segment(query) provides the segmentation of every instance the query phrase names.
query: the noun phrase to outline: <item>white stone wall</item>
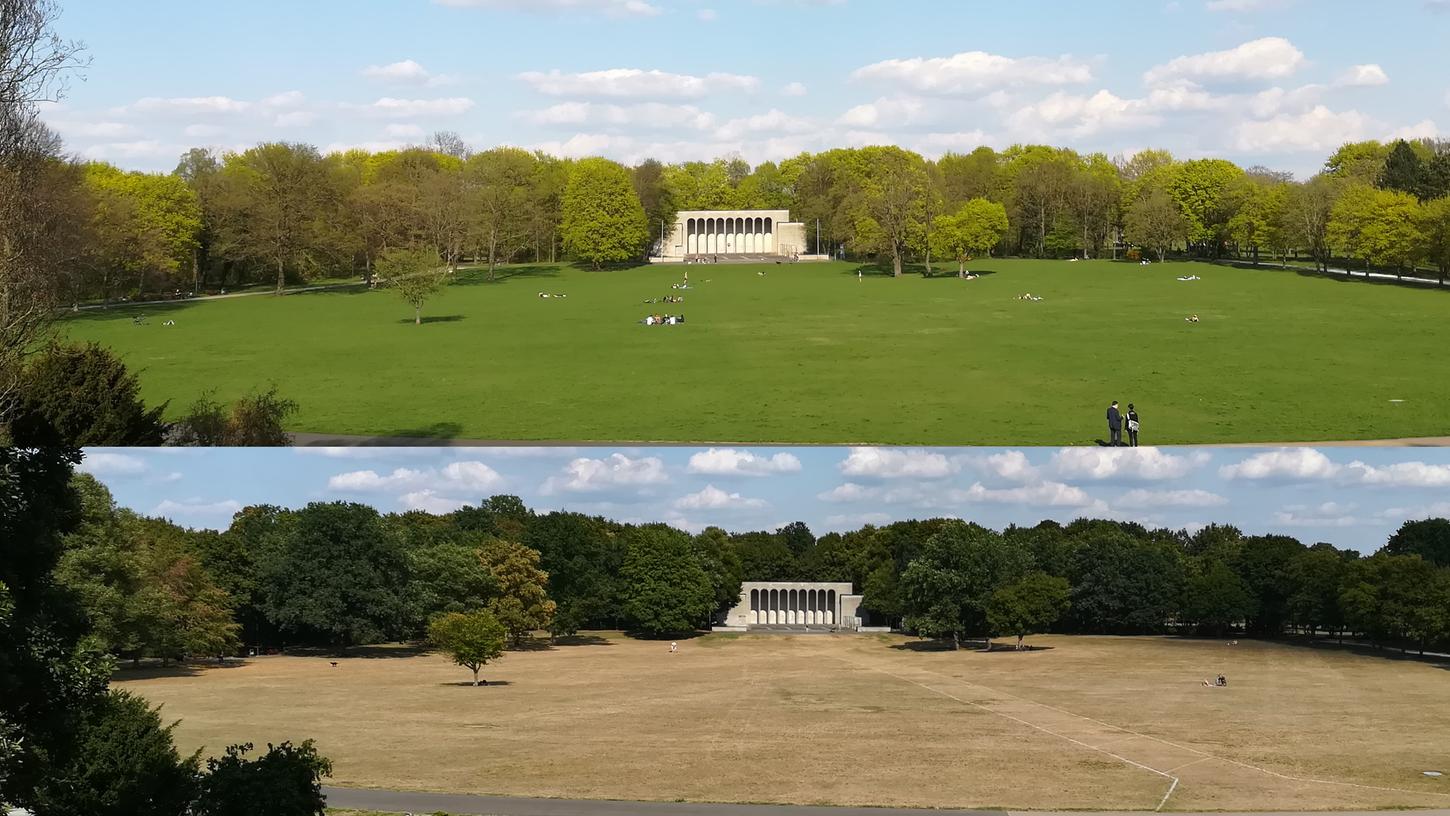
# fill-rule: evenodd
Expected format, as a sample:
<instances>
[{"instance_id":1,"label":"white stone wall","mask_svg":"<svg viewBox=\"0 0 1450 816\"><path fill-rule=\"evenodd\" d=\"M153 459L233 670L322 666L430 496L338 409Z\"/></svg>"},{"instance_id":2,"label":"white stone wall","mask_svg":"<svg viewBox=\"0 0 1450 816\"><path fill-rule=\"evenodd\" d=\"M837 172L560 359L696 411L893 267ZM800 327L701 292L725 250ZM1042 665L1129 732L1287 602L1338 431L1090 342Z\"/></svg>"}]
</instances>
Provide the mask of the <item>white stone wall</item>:
<instances>
[{"instance_id":1,"label":"white stone wall","mask_svg":"<svg viewBox=\"0 0 1450 816\"><path fill-rule=\"evenodd\" d=\"M726 614L723 622L725 626L791 625L840 626L846 617L841 605L848 597L857 599L850 606L850 618L854 620L859 597L851 594L853 589L849 582L743 582L740 602Z\"/></svg>"},{"instance_id":2,"label":"white stone wall","mask_svg":"<svg viewBox=\"0 0 1450 816\"><path fill-rule=\"evenodd\" d=\"M807 251L805 225L799 222L787 222L779 225L779 244L780 250L778 254L788 256L794 254L804 255Z\"/></svg>"},{"instance_id":3,"label":"white stone wall","mask_svg":"<svg viewBox=\"0 0 1450 816\"><path fill-rule=\"evenodd\" d=\"M722 210L718 211L680 211L660 250L661 256L667 259L682 259L692 256L725 255L782 255L779 228L788 224L790 219L789 210Z\"/></svg>"}]
</instances>

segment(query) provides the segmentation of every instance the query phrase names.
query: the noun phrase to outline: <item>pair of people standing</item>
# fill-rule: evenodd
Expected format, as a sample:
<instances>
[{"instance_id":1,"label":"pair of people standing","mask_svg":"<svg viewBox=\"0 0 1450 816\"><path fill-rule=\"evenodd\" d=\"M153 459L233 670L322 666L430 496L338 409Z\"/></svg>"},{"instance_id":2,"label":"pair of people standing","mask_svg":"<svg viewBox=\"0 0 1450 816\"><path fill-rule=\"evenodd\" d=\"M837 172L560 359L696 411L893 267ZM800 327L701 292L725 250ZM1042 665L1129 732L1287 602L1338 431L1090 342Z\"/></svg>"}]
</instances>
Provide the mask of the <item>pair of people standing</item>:
<instances>
[{"instance_id":1,"label":"pair of people standing","mask_svg":"<svg viewBox=\"0 0 1450 816\"><path fill-rule=\"evenodd\" d=\"M1133 404L1128 405L1126 415L1118 408L1119 404L1116 400L1111 403L1106 416L1109 428L1109 445L1115 447L1124 446L1123 437L1123 431L1126 427L1129 437L1128 446L1139 447L1138 438L1140 424L1138 415Z\"/></svg>"}]
</instances>

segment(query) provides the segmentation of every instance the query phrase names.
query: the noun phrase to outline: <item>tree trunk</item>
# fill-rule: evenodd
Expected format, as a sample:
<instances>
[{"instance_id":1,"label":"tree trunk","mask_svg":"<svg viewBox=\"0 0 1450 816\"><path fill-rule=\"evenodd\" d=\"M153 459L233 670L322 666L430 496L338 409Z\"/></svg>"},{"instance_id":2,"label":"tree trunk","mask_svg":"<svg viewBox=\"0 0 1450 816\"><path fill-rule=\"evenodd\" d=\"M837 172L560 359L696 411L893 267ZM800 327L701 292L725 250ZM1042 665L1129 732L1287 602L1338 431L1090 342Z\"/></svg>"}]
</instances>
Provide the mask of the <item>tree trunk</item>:
<instances>
[{"instance_id":1,"label":"tree trunk","mask_svg":"<svg viewBox=\"0 0 1450 816\"><path fill-rule=\"evenodd\" d=\"M479 673L479 669L473 669L473 675L474 677L473 686L477 688L480 684Z\"/></svg>"},{"instance_id":2,"label":"tree trunk","mask_svg":"<svg viewBox=\"0 0 1450 816\"><path fill-rule=\"evenodd\" d=\"M421 324L421 307L415 305L415 325L420 326Z\"/></svg>"},{"instance_id":3,"label":"tree trunk","mask_svg":"<svg viewBox=\"0 0 1450 816\"><path fill-rule=\"evenodd\" d=\"M957 632L952 632L953 644L953 650L960 650L960 641L959 636Z\"/></svg>"},{"instance_id":4,"label":"tree trunk","mask_svg":"<svg viewBox=\"0 0 1450 816\"><path fill-rule=\"evenodd\" d=\"M1025 636L1019 634L1018 637L1016 650L1019 651L1023 650L1024 644Z\"/></svg>"},{"instance_id":5,"label":"tree trunk","mask_svg":"<svg viewBox=\"0 0 1450 816\"><path fill-rule=\"evenodd\" d=\"M893 267L894 277L900 278L903 274L902 267L902 258L899 250L893 250Z\"/></svg>"},{"instance_id":6,"label":"tree trunk","mask_svg":"<svg viewBox=\"0 0 1450 816\"><path fill-rule=\"evenodd\" d=\"M282 295L285 282L285 269L284 264L280 259L277 263L277 284L275 294L279 296Z\"/></svg>"}]
</instances>

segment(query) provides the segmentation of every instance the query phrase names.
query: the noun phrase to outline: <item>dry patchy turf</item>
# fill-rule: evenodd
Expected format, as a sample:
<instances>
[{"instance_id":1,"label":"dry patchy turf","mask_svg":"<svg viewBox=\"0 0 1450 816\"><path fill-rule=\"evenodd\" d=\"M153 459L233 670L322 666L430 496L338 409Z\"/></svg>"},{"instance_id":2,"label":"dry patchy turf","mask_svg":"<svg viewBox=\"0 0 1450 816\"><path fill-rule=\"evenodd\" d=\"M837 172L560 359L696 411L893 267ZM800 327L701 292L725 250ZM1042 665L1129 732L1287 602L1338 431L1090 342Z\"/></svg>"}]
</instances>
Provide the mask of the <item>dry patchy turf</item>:
<instances>
[{"instance_id":1,"label":"dry patchy turf","mask_svg":"<svg viewBox=\"0 0 1450 816\"><path fill-rule=\"evenodd\" d=\"M182 719L176 735L185 747L218 751L228 742L314 739L335 764L335 785L548 797L1034 809L1155 809L1167 797L1166 810L1288 810L1450 806L1450 784L1422 776L1423 770L1450 770L1450 673L1445 666L1297 646L1149 638L1039 637L1034 653L921 651L914 641L892 636L713 636L687 641L671 656L667 644L611 636L586 644L510 654L485 672L489 687L459 685L469 674L435 654L344 658L335 669L323 657L265 657L231 668L120 677L120 685L165 705L164 716ZM1221 672L1231 680L1228 689L1205 688L1200 679Z\"/></svg>"}]
</instances>

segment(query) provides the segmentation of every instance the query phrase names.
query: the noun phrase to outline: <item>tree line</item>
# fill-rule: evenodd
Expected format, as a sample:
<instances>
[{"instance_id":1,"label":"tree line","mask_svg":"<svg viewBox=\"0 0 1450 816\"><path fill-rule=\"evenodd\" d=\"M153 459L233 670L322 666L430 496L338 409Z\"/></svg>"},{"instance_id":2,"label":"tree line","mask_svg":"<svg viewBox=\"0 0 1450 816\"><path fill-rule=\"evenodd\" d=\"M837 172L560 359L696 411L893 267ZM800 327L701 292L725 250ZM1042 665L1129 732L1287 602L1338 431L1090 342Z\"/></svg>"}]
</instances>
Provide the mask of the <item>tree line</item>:
<instances>
[{"instance_id":1,"label":"tree line","mask_svg":"<svg viewBox=\"0 0 1450 816\"><path fill-rule=\"evenodd\" d=\"M82 474L74 480L85 511L81 525L66 538L56 575L84 603L98 645L119 658L169 660L286 646L316 646L341 651L367 643L428 639L430 625L442 615L484 613L513 647L527 643L539 630L560 637L591 629L624 629L649 638L705 629L739 601L742 581L848 581L863 593L862 609L870 622L954 642L1043 631L1090 634L1333 635L1421 649L1450 642L1450 520L1409 521L1373 557L1279 535L1249 536L1230 526L1212 525L1193 533L1094 519L994 530L954 519L911 520L817 537L799 521L773 531L731 533L713 526L693 535L663 524L636 525L570 512L534 513L515 496L497 496L451 513L380 513L370 506L343 502L314 503L296 510L261 505L242 509L225 531L189 530L119 508L101 484Z\"/></svg>"},{"instance_id":2,"label":"tree line","mask_svg":"<svg viewBox=\"0 0 1450 816\"><path fill-rule=\"evenodd\" d=\"M1450 270L1450 142L1348 143L1327 159L1321 172L1303 183L1263 167L1242 168L1224 159L1177 160L1166 151L1146 150L1125 158L1042 145L978 149L933 160L895 146L836 149L753 166L739 158L666 164L650 159L630 168L602 158L568 159L506 146L473 153L455 134L439 133L425 146L374 153L358 150L325 155L307 144L269 143L231 154L193 148L170 174L127 172L103 163L55 162L54 204L71 224L70 251L53 282L67 301L232 287L269 281L279 290L289 282L329 276L373 276L378 261L392 252L425 249L446 269L467 260L486 265L491 275L500 262L570 260L595 266L641 259L664 239L678 211L686 209L785 208L810 225L808 243L814 252L880 260L901 275L904 264L956 263L989 253L1044 257L1167 257L1171 252L1216 259L1304 258L1316 264L1412 272L1423 265Z\"/></svg>"}]
</instances>

